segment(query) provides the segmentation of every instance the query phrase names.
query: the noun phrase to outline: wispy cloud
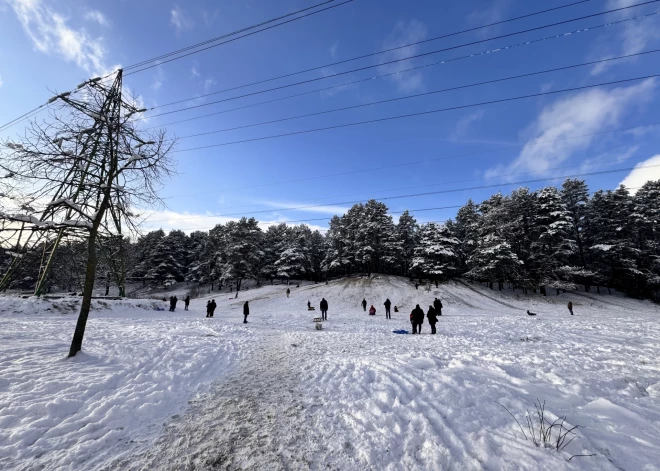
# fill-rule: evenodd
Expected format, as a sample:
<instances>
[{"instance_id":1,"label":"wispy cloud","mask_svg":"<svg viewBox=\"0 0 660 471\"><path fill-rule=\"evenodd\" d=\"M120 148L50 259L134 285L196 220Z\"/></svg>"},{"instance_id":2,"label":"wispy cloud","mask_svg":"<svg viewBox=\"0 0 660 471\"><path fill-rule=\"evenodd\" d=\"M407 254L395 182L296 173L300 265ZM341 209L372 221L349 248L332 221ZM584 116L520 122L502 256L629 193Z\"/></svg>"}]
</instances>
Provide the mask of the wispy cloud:
<instances>
[{"instance_id":1,"label":"wispy cloud","mask_svg":"<svg viewBox=\"0 0 660 471\"><path fill-rule=\"evenodd\" d=\"M485 177L493 177L523 171L545 171L567 160L578 151L587 149L595 137L585 135L596 133L606 128L619 124L623 116L634 107L647 103L652 97L656 82L650 79L636 85L605 90L595 89L565 98L545 107L530 129L531 138L523 148L518 158L509 164L501 164L486 171ZM573 138L584 134L585 137Z\"/></svg>"},{"instance_id":2,"label":"wispy cloud","mask_svg":"<svg viewBox=\"0 0 660 471\"><path fill-rule=\"evenodd\" d=\"M467 18L467 24L472 27L475 27L498 22L503 20L508 7L512 0L500 0L487 7L472 11ZM495 27L484 28L477 31L476 34L480 37L484 38L495 34L498 30L498 26L493 26Z\"/></svg>"},{"instance_id":3,"label":"wispy cloud","mask_svg":"<svg viewBox=\"0 0 660 471\"><path fill-rule=\"evenodd\" d=\"M423 23L414 19L406 23L401 21L396 24L393 30L384 42L383 48L388 49L403 46L407 44L418 42L427 37L427 28ZM408 93L419 90L424 89L424 74L420 71L414 71L393 75L391 78L397 85L400 91ZM384 62L401 59L414 55L419 51L419 46L411 46L395 50L383 55ZM403 61L396 63L387 65L379 68L384 73L395 73L411 67L412 61Z\"/></svg>"},{"instance_id":4,"label":"wispy cloud","mask_svg":"<svg viewBox=\"0 0 660 471\"><path fill-rule=\"evenodd\" d=\"M90 10L85 13L85 20L95 22L102 26L106 27L110 27L110 22L100 11L96 10Z\"/></svg>"},{"instance_id":5,"label":"wispy cloud","mask_svg":"<svg viewBox=\"0 0 660 471\"><path fill-rule=\"evenodd\" d=\"M202 12L202 18L206 26L209 26L213 24L220 16L220 9L217 8L211 12L205 11Z\"/></svg>"},{"instance_id":6,"label":"wispy cloud","mask_svg":"<svg viewBox=\"0 0 660 471\"><path fill-rule=\"evenodd\" d=\"M29 36L38 51L48 54L55 54L62 57L68 62L73 62L90 73L101 74L115 68L106 66L106 50L102 38L93 38L83 29L74 29L68 25L68 19L51 9L40 0L7 0L21 23L25 32Z\"/></svg>"},{"instance_id":7,"label":"wispy cloud","mask_svg":"<svg viewBox=\"0 0 660 471\"><path fill-rule=\"evenodd\" d=\"M334 58L337 56L339 43L337 42L335 42L328 50L330 54L330 56Z\"/></svg>"},{"instance_id":8,"label":"wispy cloud","mask_svg":"<svg viewBox=\"0 0 660 471\"><path fill-rule=\"evenodd\" d=\"M590 54L592 58L601 58L635 54L645 50L648 46L660 42L660 21L657 16L631 21L618 26L614 35L603 35L593 48ZM604 72L610 68L634 59L623 61L615 61L597 64L591 70L592 75L597 75ZM614 9L627 7L639 3L637 0L608 0L607 9ZM611 20L618 20L639 15L643 11L639 9L631 9L611 14Z\"/></svg>"},{"instance_id":9,"label":"wispy cloud","mask_svg":"<svg viewBox=\"0 0 660 471\"><path fill-rule=\"evenodd\" d=\"M165 74L163 68L160 66L158 66L154 75L154 78L152 83L151 86L152 89L157 91L161 88L165 80Z\"/></svg>"},{"instance_id":10,"label":"wispy cloud","mask_svg":"<svg viewBox=\"0 0 660 471\"><path fill-rule=\"evenodd\" d=\"M170 23L175 29L177 34L190 29L194 26L194 22L182 8L176 5L170 10Z\"/></svg>"},{"instance_id":11,"label":"wispy cloud","mask_svg":"<svg viewBox=\"0 0 660 471\"><path fill-rule=\"evenodd\" d=\"M621 181L620 185L624 185L630 189L631 193L635 194L640 186L649 181L660 180L660 153L642 162L638 163L632 171Z\"/></svg>"},{"instance_id":12,"label":"wispy cloud","mask_svg":"<svg viewBox=\"0 0 660 471\"><path fill-rule=\"evenodd\" d=\"M468 135L476 123L482 119L486 113L485 110L477 110L459 119L455 126L455 129L451 136L451 140L458 140L462 139Z\"/></svg>"}]
</instances>

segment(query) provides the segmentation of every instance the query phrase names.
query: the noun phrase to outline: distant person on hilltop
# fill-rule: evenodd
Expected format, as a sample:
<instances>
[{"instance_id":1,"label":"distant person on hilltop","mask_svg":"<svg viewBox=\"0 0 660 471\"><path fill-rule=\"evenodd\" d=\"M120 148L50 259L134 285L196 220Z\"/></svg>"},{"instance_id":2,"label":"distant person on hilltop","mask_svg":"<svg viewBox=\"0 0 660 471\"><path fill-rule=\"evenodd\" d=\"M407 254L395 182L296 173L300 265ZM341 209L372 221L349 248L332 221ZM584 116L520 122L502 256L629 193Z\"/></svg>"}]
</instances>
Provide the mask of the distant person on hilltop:
<instances>
[{"instance_id":1,"label":"distant person on hilltop","mask_svg":"<svg viewBox=\"0 0 660 471\"><path fill-rule=\"evenodd\" d=\"M372 304L369 310L369 315L371 316L375 316L376 312L376 309Z\"/></svg>"},{"instance_id":2,"label":"distant person on hilltop","mask_svg":"<svg viewBox=\"0 0 660 471\"><path fill-rule=\"evenodd\" d=\"M287 288L286 293L287 298L289 298L290 294L290 290L291 289Z\"/></svg>"},{"instance_id":3,"label":"distant person on hilltop","mask_svg":"<svg viewBox=\"0 0 660 471\"><path fill-rule=\"evenodd\" d=\"M244 323L248 323L247 318L249 314L249 308L248 301L246 301L243 306L244 322Z\"/></svg>"},{"instance_id":4,"label":"distant person on hilltop","mask_svg":"<svg viewBox=\"0 0 660 471\"><path fill-rule=\"evenodd\" d=\"M322 316L322 320L327 320L328 302L323 297L320 303L320 308Z\"/></svg>"},{"instance_id":5,"label":"distant person on hilltop","mask_svg":"<svg viewBox=\"0 0 660 471\"><path fill-rule=\"evenodd\" d=\"M366 299L363 299L361 303L362 306L364 311L366 312L366 308L367 304Z\"/></svg>"},{"instance_id":6,"label":"distant person on hilltop","mask_svg":"<svg viewBox=\"0 0 660 471\"><path fill-rule=\"evenodd\" d=\"M440 316L442 315L442 310L443 306L441 301L436 297L433 303L433 306L435 310L437 315Z\"/></svg>"},{"instance_id":7,"label":"distant person on hilltop","mask_svg":"<svg viewBox=\"0 0 660 471\"><path fill-rule=\"evenodd\" d=\"M435 326L438 320L437 316L437 312L436 310L433 306L429 306L429 311L428 309L427 315L428 321L431 327L431 334L436 334L436 328ZM420 333L421 331L421 325L420 327Z\"/></svg>"},{"instance_id":8,"label":"distant person on hilltop","mask_svg":"<svg viewBox=\"0 0 660 471\"><path fill-rule=\"evenodd\" d=\"M184 310L187 311L189 310L190 298L190 297L188 294L184 301Z\"/></svg>"},{"instance_id":9,"label":"distant person on hilltop","mask_svg":"<svg viewBox=\"0 0 660 471\"><path fill-rule=\"evenodd\" d=\"M391 319L391 313L390 311L391 303L389 299L390 298L387 298L384 304L386 312L386 319Z\"/></svg>"},{"instance_id":10,"label":"distant person on hilltop","mask_svg":"<svg viewBox=\"0 0 660 471\"><path fill-rule=\"evenodd\" d=\"M413 325L413 334L421 334L421 328L423 323L424 317L424 311L420 307L418 303L413 310L411 314Z\"/></svg>"},{"instance_id":11,"label":"distant person on hilltop","mask_svg":"<svg viewBox=\"0 0 660 471\"><path fill-rule=\"evenodd\" d=\"M573 306L572 301L569 301L567 306L569 311L571 315L575 315L573 313Z\"/></svg>"}]
</instances>

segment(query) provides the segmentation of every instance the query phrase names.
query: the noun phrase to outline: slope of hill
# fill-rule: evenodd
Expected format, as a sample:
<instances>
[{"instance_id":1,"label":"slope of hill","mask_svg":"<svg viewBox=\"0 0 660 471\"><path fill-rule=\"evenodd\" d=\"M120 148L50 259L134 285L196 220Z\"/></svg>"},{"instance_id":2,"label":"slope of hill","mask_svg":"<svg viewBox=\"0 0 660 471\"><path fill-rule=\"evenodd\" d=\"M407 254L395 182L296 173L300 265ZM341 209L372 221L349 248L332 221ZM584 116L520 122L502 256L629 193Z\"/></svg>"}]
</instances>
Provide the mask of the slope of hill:
<instances>
[{"instance_id":1,"label":"slope of hill","mask_svg":"<svg viewBox=\"0 0 660 471\"><path fill-rule=\"evenodd\" d=\"M240 292L238 299L215 293L218 308L213 319L204 318L206 298L193 300L190 311L154 311L163 302L125 301L101 305L89 321L83 356L63 361L76 317L70 299L50 302L2 298L0 308L0 468L171 469L653 469L660 460L656 439L660 434L660 308L650 303L617 296L570 293L545 298L508 291L492 291L482 286L458 281L418 290L406 279L379 275L291 288L289 299L281 285ZM566 415L569 424L582 426L564 452L537 446L525 437L506 407L522 425L537 399L544 401L549 418ZM393 329L410 329L408 314L417 302L426 310L436 295L445 305L436 336L430 336L427 323L421 336L392 334ZM318 332L312 322L321 297L329 300L328 320ZM385 320L383 303L386 297L402 309ZM363 298L378 309L375 317L366 316L359 304ZM243 302L250 303L249 324L242 324ZM573 301L575 316L568 314L566 301ZM315 312L307 311L307 300L317 307Z\"/></svg>"}]
</instances>

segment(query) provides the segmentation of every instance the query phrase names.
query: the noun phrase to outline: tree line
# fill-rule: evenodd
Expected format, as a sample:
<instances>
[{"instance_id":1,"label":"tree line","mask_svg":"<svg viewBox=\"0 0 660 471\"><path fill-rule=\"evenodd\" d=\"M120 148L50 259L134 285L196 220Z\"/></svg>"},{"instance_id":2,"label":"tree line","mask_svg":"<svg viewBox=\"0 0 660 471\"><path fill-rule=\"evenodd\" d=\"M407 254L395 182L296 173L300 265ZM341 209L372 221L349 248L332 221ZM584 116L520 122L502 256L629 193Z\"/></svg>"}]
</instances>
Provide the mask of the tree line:
<instances>
[{"instance_id":1,"label":"tree line","mask_svg":"<svg viewBox=\"0 0 660 471\"><path fill-rule=\"evenodd\" d=\"M591 193L583 180L567 179L560 188L550 186L534 191L521 187L506 195L497 193L479 204L471 200L458 210L456 217L443 224L433 223L419 224L407 210L395 222L386 205L374 200L354 205L343 216L334 216L325 235L304 225L275 224L263 231L255 218L246 218L218 225L209 231L197 231L187 235L179 230L149 232L123 248L129 280L162 285L180 281L196 282L215 290L230 287L239 291L244 280L323 280L334 277L378 273L393 274L440 282L456 277L463 277L488 283L493 288L502 289L506 282L523 290L546 294L549 289L563 290L584 287L585 291L616 288L633 296L660 299L660 181L648 182L633 195L624 187ZM84 271L85 256L73 243L65 243L58 253L51 274L52 285L71 290ZM34 260L15 281L14 287L29 288L34 279L39 256L38 248L26 255ZM100 275L111 281L110 264L114 253L100 259ZM8 262L7 250L2 250L2 263Z\"/></svg>"}]
</instances>

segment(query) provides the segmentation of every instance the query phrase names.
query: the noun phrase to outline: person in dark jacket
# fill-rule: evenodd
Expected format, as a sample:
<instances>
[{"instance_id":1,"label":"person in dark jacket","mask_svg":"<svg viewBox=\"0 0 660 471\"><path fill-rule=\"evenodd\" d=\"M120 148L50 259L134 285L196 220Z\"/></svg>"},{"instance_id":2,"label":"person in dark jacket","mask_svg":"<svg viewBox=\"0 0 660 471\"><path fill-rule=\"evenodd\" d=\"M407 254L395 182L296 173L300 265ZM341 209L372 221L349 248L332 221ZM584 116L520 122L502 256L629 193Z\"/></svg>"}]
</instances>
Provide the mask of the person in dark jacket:
<instances>
[{"instance_id":1,"label":"person in dark jacket","mask_svg":"<svg viewBox=\"0 0 660 471\"><path fill-rule=\"evenodd\" d=\"M172 312L174 312L176 308L176 305L178 300L176 296L173 296L171 302L171 308Z\"/></svg>"},{"instance_id":2,"label":"person in dark jacket","mask_svg":"<svg viewBox=\"0 0 660 471\"><path fill-rule=\"evenodd\" d=\"M431 334L436 334L436 328L435 326L437 322L437 313L436 309L432 306L429 306L429 309L427 313L427 318L429 323L431 327Z\"/></svg>"},{"instance_id":3,"label":"person in dark jacket","mask_svg":"<svg viewBox=\"0 0 660 471\"><path fill-rule=\"evenodd\" d=\"M443 306L441 301L437 298L436 297L433 303L433 306L435 310L437 316L441 316L442 314L442 310Z\"/></svg>"},{"instance_id":4,"label":"person in dark jacket","mask_svg":"<svg viewBox=\"0 0 660 471\"><path fill-rule=\"evenodd\" d=\"M413 310L411 314L413 325L413 334L421 334L421 328L423 323L424 317L424 311L420 307L418 303Z\"/></svg>"},{"instance_id":5,"label":"person in dark jacket","mask_svg":"<svg viewBox=\"0 0 660 471\"><path fill-rule=\"evenodd\" d=\"M189 295L185 298L184 303L184 310L186 311L190 310L188 309L189 307L190 301L190 297Z\"/></svg>"},{"instance_id":6,"label":"person in dark jacket","mask_svg":"<svg viewBox=\"0 0 660 471\"><path fill-rule=\"evenodd\" d=\"M323 297L320 303L320 308L322 316L322 320L327 320L328 302Z\"/></svg>"},{"instance_id":7,"label":"person in dark jacket","mask_svg":"<svg viewBox=\"0 0 660 471\"><path fill-rule=\"evenodd\" d=\"M571 315L575 315L573 313L573 308L572 301L569 301L567 306L569 311Z\"/></svg>"},{"instance_id":8,"label":"person in dark jacket","mask_svg":"<svg viewBox=\"0 0 660 471\"><path fill-rule=\"evenodd\" d=\"M363 299L363 301L361 303L364 311L366 312L366 308L367 304L366 299Z\"/></svg>"},{"instance_id":9,"label":"person in dark jacket","mask_svg":"<svg viewBox=\"0 0 660 471\"><path fill-rule=\"evenodd\" d=\"M390 311L391 303L389 299L390 298L387 298L384 304L386 312L386 319L391 319L391 313Z\"/></svg>"},{"instance_id":10,"label":"person in dark jacket","mask_svg":"<svg viewBox=\"0 0 660 471\"><path fill-rule=\"evenodd\" d=\"M172 312L173 312L174 308L174 300L173 302L174 297L172 296L170 296L169 300L170 306L169 311Z\"/></svg>"},{"instance_id":11,"label":"person in dark jacket","mask_svg":"<svg viewBox=\"0 0 660 471\"><path fill-rule=\"evenodd\" d=\"M211 316L211 301L207 301L206 310L206 316L207 318Z\"/></svg>"},{"instance_id":12,"label":"person in dark jacket","mask_svg":"<svg viewBox=\"0 0 660 471\"><path fill-rule=\"evenodd\" d=\"M290 290L291 289L287 288L286 293L287 298L289 298L290 294Z\"/></svg>"},{"instance_id":13,"label":"person in dark jacket","mask_svg":"<svg viewBox=\"0 0 660 471\"><path fill-rule=\"evenodd\" d=\"M307 305L309 310L311 307L311 303L308 299L308 301Z\"/></svg>"},{"instance_id":14,"label":"person in dark jacket","mask_svg":"<svg viewBox=\"0 0 660 471\"><path fill-rule=\"evenodd\" d=\"M369 315L371 316L375 316L376 314L376 308L372 305L369 310Z\"/></svg>"},{"instance_id":15,"label":"person in dark jacket","mask_svg":"<svg viewBox=\"0 0 660 471\"><path fill-rule=\"evenodd\" d=\"M247 318L249 314L249 307L248 302L247 300L244 304L243 309L244 319L244 323L248 323Z\"/></svg>"},{"instance_id":16,"label":"person in dark jacket","mask_svg":"<svg viewBox=\"0 0 660 471\"><path fill-rule=\"evenodd\" d=\"M209 317L213 317L214 316L214 312L217 306L215 300L211 300L210 303L210 313Z\"/></svg>"}]
</instances>

